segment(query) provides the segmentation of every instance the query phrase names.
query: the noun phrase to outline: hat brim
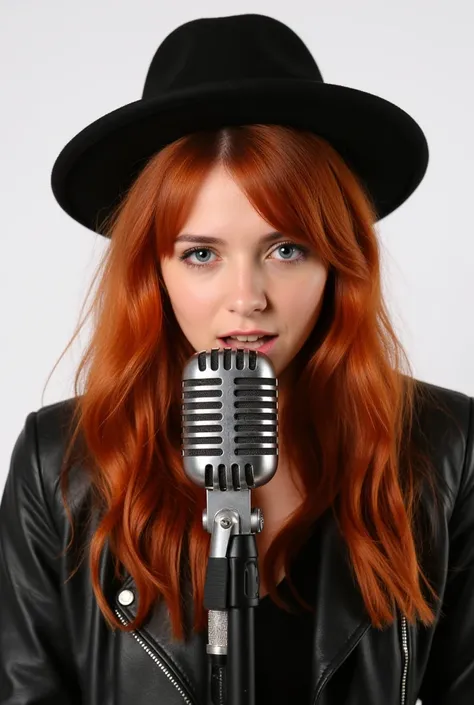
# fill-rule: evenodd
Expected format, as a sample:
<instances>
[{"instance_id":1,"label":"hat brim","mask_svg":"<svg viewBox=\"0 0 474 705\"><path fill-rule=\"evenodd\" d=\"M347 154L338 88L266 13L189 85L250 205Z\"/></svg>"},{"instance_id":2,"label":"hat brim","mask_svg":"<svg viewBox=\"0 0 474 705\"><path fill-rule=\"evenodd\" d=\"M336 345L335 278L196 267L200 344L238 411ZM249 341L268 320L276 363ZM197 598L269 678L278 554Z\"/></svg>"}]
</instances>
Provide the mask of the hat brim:
<instances>
[{"instance_id":1,"label":"hat brim","mask_svg":"<svg viewBox=\"0 0 474 705\"><path fill-rule=\"evenodd\" d=\"M354 88L308 80L279 80L266 79L195 87L172 94L160 99L135 101L106 114L82 130L62 149L53 166L51 180L53 194L60 205L73 219L95 232L103 235L103 222L118 205L149 158L168 144L189 133L234 125L253 124L281 124L312 131L327 139L343 158L369 192L377 211L379 220L395 210L414 192L426 172L429 156L426 138L418 123L402 109L381 97Z\"/></svg>"}]
</instances>

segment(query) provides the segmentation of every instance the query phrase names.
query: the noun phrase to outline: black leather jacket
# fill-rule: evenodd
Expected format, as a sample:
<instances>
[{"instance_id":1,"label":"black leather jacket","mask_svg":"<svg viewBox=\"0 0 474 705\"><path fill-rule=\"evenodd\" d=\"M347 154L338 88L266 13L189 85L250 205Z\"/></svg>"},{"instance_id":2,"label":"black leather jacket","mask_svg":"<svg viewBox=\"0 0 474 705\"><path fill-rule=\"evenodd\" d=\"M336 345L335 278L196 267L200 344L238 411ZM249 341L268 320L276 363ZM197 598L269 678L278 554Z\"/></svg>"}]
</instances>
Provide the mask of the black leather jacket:
<instances>
[{"instance_id":1,"label":"black leather jacket","mask_svg":"<svg viewBox=\"0 0 474 705\"><path fill-rule=\"evenodd\" d=\"M186 645L172 641L166 606L156 607L146 625L137 634L108 629L90 587L87 559L69 582L64 583L72 567L70 554L57 558L69 541L70 531L58 488L58 472L65 446L59 429L72 404L70 399L30 413L15 445L0 510L0 705L171 705L205 705L207 675L204 634L194 635ZM451 412L452 419L433 408L424 408L420 418L437 470L452 491L439 510L439 528L433 549L426 554L426 572L443 600L435 627L410 626L400 615L391 627L379 631L371 626L359 592L352 579L344 546L330 512L324 516L318 584L314 596L315 612L311 703L321 705L414 705L419 697L425 705L473 705L474 697L474 399L465 394L429 385ZM137 595L130 575L120 584L114 579L111 554L103 552L100 577L108 600L124 623L134 614ZM77 473L73 484L74 512L86 512L90 497L84 475Z\"/></svg>"}]
</instances>

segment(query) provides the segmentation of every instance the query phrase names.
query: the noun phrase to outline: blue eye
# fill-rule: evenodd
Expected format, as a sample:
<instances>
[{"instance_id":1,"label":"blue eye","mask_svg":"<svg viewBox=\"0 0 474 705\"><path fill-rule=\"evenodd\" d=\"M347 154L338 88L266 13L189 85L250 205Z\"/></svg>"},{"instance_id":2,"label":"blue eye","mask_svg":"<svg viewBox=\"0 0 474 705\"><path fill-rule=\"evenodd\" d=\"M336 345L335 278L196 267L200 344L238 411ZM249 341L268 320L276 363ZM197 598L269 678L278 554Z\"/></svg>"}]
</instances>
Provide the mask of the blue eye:
<instances>
[{"instance_id":1,"label":"blue eye","mask_svg":"<svg viewBox=\"0 0 474 705\"><path fill-rule=\"evenodd\" d=\"M290 248L294 251L296 250L300 252L300 257L297 259L284 259L280 261L290 264L295 264L300 263L305 260L309 249L291 242L282 242L272 251L274 252L285 247ZM215 254L211 248L199 246L186 251L179 257L180 260L185 262L187 266L202 268L209 266L210 262L203 262L199 264L188 261L192 254L210 252Z\"/></svg>"},{"instance_id":2,"label":"blue eye","mask_svg":"<svg viewBox=\"0 0 474 705\"><path fill-rule=\"evenodd\" d=\"M197 264L189 262L189 259L191 255L199 253L207 252L211 252L212 251L208 248L203 247L199 247L188 251L184 253L180 256L180 260L184 260L189 266L202 266ZM209 262L204 262L201 264L206 264Z\"/></svg>"}]
</instances>

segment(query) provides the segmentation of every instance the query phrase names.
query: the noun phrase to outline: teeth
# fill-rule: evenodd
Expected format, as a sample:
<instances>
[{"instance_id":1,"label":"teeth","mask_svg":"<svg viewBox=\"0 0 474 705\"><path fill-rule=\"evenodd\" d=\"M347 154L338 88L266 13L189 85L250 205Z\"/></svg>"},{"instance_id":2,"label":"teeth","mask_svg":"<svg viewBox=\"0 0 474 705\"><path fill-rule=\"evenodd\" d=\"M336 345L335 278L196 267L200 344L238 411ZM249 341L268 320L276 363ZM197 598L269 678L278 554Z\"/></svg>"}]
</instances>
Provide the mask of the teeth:
<instances>
[{"instance_id":1,"label":"teeth","mask_svg":"<svg viewBox=\"0 0 474 705\"><path fill-rule=\"evenodd\" d=\"M254 342L266 336L260 335L251 335L249 336L229 336L229 338L239 340L237 341L244 342Z\"/></svg>"}]
</instances>

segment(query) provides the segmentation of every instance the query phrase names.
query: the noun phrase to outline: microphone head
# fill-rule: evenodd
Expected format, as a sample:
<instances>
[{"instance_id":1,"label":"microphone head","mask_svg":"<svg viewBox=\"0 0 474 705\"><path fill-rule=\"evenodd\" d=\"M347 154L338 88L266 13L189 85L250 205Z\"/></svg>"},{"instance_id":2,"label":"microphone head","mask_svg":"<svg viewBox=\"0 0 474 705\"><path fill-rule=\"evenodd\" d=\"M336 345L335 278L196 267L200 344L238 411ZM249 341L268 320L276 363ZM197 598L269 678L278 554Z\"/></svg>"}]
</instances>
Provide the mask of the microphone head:
<instances>
[{"instance_id":1,"label":"microphone head","mask_svg":"<svg viewBox=\"0 0 474 705\"><path fill-rule=\"evenodd\" d=\"M278 461L278 382L271 362L265 354L249 349L214 348L210 351L196 352L184 367L182 379L182 454L185 473L195 483L209 490L240 490L253 489L268 482L276 472Z\"/></svg>"}]
</instances>

